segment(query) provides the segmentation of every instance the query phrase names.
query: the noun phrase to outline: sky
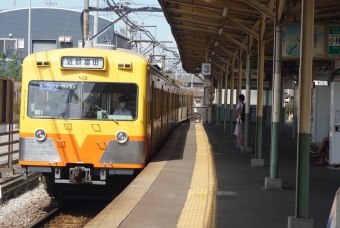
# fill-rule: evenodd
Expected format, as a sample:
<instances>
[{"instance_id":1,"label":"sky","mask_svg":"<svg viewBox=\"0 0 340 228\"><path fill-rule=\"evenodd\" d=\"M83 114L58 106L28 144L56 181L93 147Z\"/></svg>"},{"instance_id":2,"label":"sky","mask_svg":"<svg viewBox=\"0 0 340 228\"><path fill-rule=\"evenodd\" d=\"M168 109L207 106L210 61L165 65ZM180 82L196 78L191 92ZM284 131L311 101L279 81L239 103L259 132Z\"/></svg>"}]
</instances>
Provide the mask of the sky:
<instances>
[{"instance_id":1,"label":"sky","mask_svg":"<svg viewBox=\"0 0 340 228\"><path fill-rule=\"evenodd\" d=\"M169 47L176 47L176 44L171 32L170 27L162 12L155 13L142 12L138 13L130 13L128 18L138 22L141 26L142 22L145 26L157 26L148 28L152 35L159 41L172 41L174 42L166 45ZM31 1L31 7L47 7L64 8L81 11L84 7L84 0L0 0L0 10L3 11L16 9L23 8L28 8ZM145 7L148 6L161 8L157 0L129 0L131 4L130 7L133 8ZM114 20L118 18L116 14L112 12L104 12L99 15L110 20ZM99 7L106 7L107 5L104 0L99 0ZM95 0L89 0L89 6L95 6ZM119 23L116 27L124 27L122 23ZM118 4L119 0L115 0ZM123 2L128 2L124 0L121 0Z\"/></svg>"}]
</instances>

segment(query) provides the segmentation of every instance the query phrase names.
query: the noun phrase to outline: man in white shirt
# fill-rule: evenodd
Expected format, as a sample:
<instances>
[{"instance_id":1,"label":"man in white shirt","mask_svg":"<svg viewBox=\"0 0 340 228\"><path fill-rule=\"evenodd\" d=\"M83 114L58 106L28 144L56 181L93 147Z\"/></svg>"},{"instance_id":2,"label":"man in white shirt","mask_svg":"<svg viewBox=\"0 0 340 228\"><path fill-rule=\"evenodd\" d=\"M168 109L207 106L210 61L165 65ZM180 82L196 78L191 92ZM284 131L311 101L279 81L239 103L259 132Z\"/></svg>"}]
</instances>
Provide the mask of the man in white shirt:
<instances>
[{"instance_id":1,"label":"man in white shirt","mask_svg":"<svg viewBox=\"0 0 340 228\"><path fill-rule=\"evenodd\" d=\"M126 108L128 101L128 97L123 95L123 96L118 97L119 101L119 104L120 108L114 111L113 115L119 115L132 116L132 114L131 110L130 110Z\"/></svg>"}]
</instances>

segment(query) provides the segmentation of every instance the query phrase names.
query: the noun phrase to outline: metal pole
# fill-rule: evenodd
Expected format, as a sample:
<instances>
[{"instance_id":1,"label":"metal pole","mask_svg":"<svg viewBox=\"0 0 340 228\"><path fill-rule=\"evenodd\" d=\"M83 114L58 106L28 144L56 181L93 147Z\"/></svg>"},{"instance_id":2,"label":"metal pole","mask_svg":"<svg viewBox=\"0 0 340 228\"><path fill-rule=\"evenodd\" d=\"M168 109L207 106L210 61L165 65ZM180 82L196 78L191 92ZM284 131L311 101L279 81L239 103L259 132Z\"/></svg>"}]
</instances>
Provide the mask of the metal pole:
<instances>
[{"instance_id":1,"label":"metal pole","mask_svg":"<svg viewBox=\"0 0 340 228\"><path fill-rule=\"evenodd\" d=\"M28 20L28 42L27 51L27 55L30 55L31 53L31 0L29 0L29 5Z\"/></svg>"},{"instance_id":2,"label":"metal pole","mask_svg":"<svg viewBox=\"0 0 340 228\"><path fill-rule=\"evenodd\" d=\"M207 109L207 123L211 123L212 111L212 106L210 102L209 103ZM205 59L205 63L208 63L208 48L206 45L206 52ZM207 77L204 78L206 79L210 79L210 82L208 86L207 84L208 89L212 84L211 81L210 77L211 79L211 76L207 76ZM210 92L209 95L210 97Z\"/></svg>"},{"instance_id":3,"label":"metal pole","mask_svg":"<svg viewBox=\"0 0 340 228\"><path fill-rule=\"evenodd\" d=\"M300 68L299 79L299 96L300 100L299 105L298 138L297 147L297 167L296 200L296 218L308 218L308 197L309 187L308 189L309 181L309 159L310 137L310 120L311 104L310 100L311 94L312 70L313 58L313 43L314 21L314 1L306 0L302 0L301 38Z\"/></svg>"},{"instance_id":4,"label":"metal pole","mask_svg":"<svg viewBox=\"0 0 340 228\"><path fill-rule=\"evenodd\" d=\"M285 118L286 116L284 106L285 108L284 101L284 93L285 95L284 88L284 80L282 76L281 78L281 88L280 107L280 132L284 131L283 130L283 128L285 124Z\"/></svg>"},{"instance_id":5,"label":"metal pole","mask_svg":"<svg viewBox=\"0 0 340 228\"><path fill-rule=\"evenodd\" d=\"M218 114L218 120L217 118L218 123L217 124L219 130L221 127L221 112L220 114L222 107L222 83L223 71L224 70L220 69L220 76L218 82L218 110L217 108Z\"/></svg>"},{"instance_id":6,"label":"metal pole","mask_svg":"<svg viewBox=\"0 0 340 228\"><path fill-rule=\"evenodd\" d=\"M234 70L235 60L233 57L232 61L230 75L231 75L230 90L230 97L229 120L229 136L232 137L233 135L233 118L232 120L233 113L233 109L234 91Z\"/></svg>"},{"instance_id":7,"label":"metal pole","mask_svg":"<svg viewBox=\"0 0 340 228\"><path fill-rule=\"evenodd\" d=\"M98 32L98 11L95 11L94 18L94 28L93 35L96 35ZM95 8L96 6L98 9L99 5L99 0L96 0L95 4ZM97 44L97 38L99 37L95 37L93 40L93 43L96 44Z\"/></svg>"},{"instance_id":8,"label":"metal pole","mask_svg":"<svg viewBox=\"0 0 340 228\"><path fill-rule=\"evenodd\" d=\"M9 136L8 140L10 143L8 147L9 148L9 152L13 152L13 132L12 134L13 130L13 123L11 120L11 123L9 125L9 133L8 137ZM8 157L8 168L10 169L12 168L13 154L9 154Z\"/></svg>"},{"instance_id":9,"label":"metal pole","mask_svg":"<svg viewBox=\"0 0 340 228\"><path fill-rule=\"evenodd\" d=\"M276 28L275 57L275 66L273 82L274 86L273 86L272 119L271 144L270 169L270 178L278 178L278 147L280 127L280 121L281 101L280 103L281 97L281 75L282 43L282 26L277 26Z\"/></svg>"},{"instance_id":10,"label":"metal pole","mask_svg":"<svg viewBox=\"0 0 340 228\"><path fill-rule=\"evenodd\" d=\"M208 63L208 47L206 47L206 51L205 62Z\"/></svg>"},{"instance_id":11,"label":"metal pole","mask_svg":"<svg viewBox=\"0 0 340 228\"><path fill-rule=\"evenodd\" d=\"M299 100L299 85L295 85L294 90L294 94L293 111L293 116L292 133L292 139L296 139L297 138L296 134L297 136L297 114L298 114L297 112Z\"/></svg>"},{"instance_id":12,"label":"metal pole","mask_svg":"<svg viewBox=\"0 0 340 228\"><path fill-rule=\"evenodd\" d=\"M228 74L229 74L228 70L229 66L227 65L226 64L225 77L225 91L224 108L224 132L228 132L227 133L229 137L229 130L227 130L227 108L228 92Z\"/></svg>"},{"instance_id":13,"label":"metal pole","mask_svg":"<svg viewBox=\"0 0 340 228\"><path fill-rule=\"evenodd\" d=\"M243 50L240 46L239 48L239 53L238 68L238 81L237 92L236 96L237 96L242 93L242 74L243 76L242 67L242 54Z\"/></svg>"},{"instance_id":14,"label":"metal pole","mask_svg":"<svg viewBox=\"0 0 340 228\"><path fill-rule=\"evenodd\" d=\"M191 85L190 83L192 90L193 88L193 74L191 74Z\"/></svg>"},{"instance_id":15,"label":"metal pole","mask_svg":"<svg viewBox=\"0 0 340 228\"><path fill-rule=\"evenodd\" d=\"M89 31L88 27L90 26L88 26L89 20L89 0L84 0L84 16L83 20L84 28L84 45L85 43L88 39Z\"/></svg>"},{"instance_id":16,"label":"metal pole","mask_svg":"<svg viewBox=\"0 0 340 228\"><path fill-rule=\"evenodd\" d=\"M10 116L9 121L10 119L9 128L9 136L8 140L10 143L8 147L9 148L9 152L13 152L13 119L13 115L11 115ZM10 101L13 101L14 87L14 82L13 78L10 82L9 91L9 97ZM12 169L13 154L9 154L8 157L8 168L11 169ZM13 102L10 102L10 105L9 110L11 114L13 113Z\"/></svg>"},{"instance_id":17,"label":"metal pole","mask_svg":"<svg viewBox=\"0 0 340 228\"><path fill-rule=\"evenodd\" d=\"M258 40L258 70L257 91L258 92L257 99L257 109L256 113L257 117L256 124L256 131L255 150L255 158L257 159L261 159L262 147L262 136L263 106L263 89L264 69L264 56L265 42L262 38Z\"/></svg>"},{"instance_id":18,"label":"metal pole","mask_svg":"<svg viewBox=\"0 0 340 228\"><path fill-rule=\"evenodd\" d=\"M244 139L244 143L245 147L248 147L249 139L249 133L250 115L250 99L251 89L250 85L251 81L251 59L252 51L248 54L246 64L246 99L245 120L245 126L244 131L245 129Z\"/></svg>"}]
</instances>

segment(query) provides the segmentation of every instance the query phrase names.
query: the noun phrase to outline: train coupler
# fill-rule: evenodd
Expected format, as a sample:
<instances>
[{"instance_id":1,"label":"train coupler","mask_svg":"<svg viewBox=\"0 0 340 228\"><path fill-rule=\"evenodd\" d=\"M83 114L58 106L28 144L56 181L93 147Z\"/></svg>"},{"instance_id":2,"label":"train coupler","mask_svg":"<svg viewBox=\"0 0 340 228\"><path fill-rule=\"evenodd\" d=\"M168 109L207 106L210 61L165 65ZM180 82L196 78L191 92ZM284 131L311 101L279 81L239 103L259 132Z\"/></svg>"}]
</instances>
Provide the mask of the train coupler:
<instances>
[{"instance_id":1,"label":"train coupler","mask_svg":"<svg viewBox=\"0 0 340 228\"><path fill-rule=\"evenodd\" d=\"M80 184L88 182L92 182L91 181L90 169L89 168L81 167L76 167L74 168L70 168L69 173L69 181L72 183L76 183Z\"/></svg>"}]
</instances>

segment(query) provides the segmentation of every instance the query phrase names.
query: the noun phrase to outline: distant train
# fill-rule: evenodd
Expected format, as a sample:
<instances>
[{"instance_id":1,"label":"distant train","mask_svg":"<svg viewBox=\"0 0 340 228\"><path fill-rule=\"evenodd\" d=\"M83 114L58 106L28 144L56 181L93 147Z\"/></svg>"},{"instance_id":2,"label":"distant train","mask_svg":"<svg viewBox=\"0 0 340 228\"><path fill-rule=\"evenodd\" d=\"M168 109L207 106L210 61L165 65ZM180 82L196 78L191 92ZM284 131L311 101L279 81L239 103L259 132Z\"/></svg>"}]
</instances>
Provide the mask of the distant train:
<instances>
[{"instance_id":1,"label":"distant train","mask_svg":"<svg viewBox=\"0 0 340 228\"><path fill-rule=\"evenodd\" d=\"M104 186L111 189L113 177L121 175L133 175L134 171L143 169L150 159L161 146L178 122L188 119L188 107L193 106L193 92L191 88L183 87L173 79L168 77L151 64L140 54L124 49L113 50L93 48L71 48L46 51L27 56L23 63L22 92L21 103L19 164L24 168L24 178L30 172L42 172L46 189L50 195L61 194L72 186L82 186L80 191L87 191L93 186Z\"/></svg>"}]
</instances>

